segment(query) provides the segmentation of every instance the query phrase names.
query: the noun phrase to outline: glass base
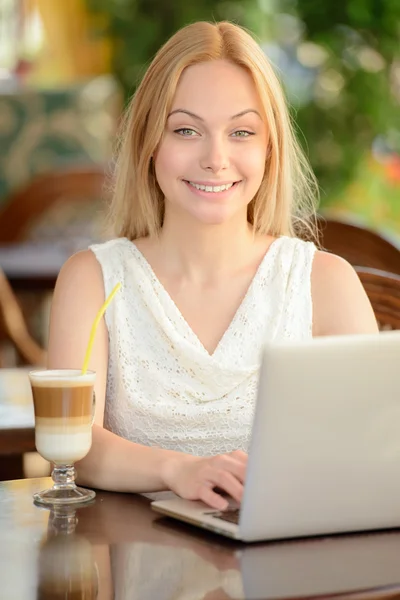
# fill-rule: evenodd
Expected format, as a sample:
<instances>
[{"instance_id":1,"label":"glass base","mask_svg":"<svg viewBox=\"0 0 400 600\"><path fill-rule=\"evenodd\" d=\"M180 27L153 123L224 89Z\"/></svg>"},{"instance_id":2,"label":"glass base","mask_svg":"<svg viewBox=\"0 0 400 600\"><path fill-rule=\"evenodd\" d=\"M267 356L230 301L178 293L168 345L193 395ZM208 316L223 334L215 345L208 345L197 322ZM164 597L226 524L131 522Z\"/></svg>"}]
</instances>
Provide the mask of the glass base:
<instances>
[{"instance_id":1,"label":"glass base","mask_svg":"<svg viewBox=\"0 0 400 600\"><path fill-rule=\"evenodd\" d=\"M34 494L33 496L35 504L46 506L62 506L84 504L93 500L96 496L95 491L75 486L63 488L51 488Z\"/></svg>"},{"instance_id":2,"label":"glass base","mask_svg":"<svg viewBox=\"0 0 400 600\"><path fill-rule=\"evenodd\" d=\"M55 465L52 473L52 477L54 484L52 488L35 493L33 496L35 504L48 507L55 507L85 504L93 500L96 495L94 491L85 488L77 487L75 483L76 471L73 464L67 464L63 465Z\"/></svg>"}]
</instances>

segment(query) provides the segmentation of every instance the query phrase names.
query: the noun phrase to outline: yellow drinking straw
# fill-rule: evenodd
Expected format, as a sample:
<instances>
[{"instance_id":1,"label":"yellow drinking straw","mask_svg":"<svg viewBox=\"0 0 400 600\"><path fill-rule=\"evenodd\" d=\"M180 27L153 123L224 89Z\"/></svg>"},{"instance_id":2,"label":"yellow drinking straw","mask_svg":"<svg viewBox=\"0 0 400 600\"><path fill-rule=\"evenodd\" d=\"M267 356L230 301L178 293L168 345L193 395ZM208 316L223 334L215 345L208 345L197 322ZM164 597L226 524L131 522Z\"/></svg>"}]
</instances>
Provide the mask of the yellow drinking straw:
<instances>
[{"instance_id":1,"label":"yellow drinking straw","mask_svg":"<svg viewBox=\"0 0 400 600\"><path fill-rule=\"evenodd\" d=\"M122 283L117 283L101 307L97 314L92 327L87 348L82 369L82 375L86 374L91 354L93 344L97 328L100 321L105 311L113 299L115 295L120 288Z\"/></svg>"}]
</instances>

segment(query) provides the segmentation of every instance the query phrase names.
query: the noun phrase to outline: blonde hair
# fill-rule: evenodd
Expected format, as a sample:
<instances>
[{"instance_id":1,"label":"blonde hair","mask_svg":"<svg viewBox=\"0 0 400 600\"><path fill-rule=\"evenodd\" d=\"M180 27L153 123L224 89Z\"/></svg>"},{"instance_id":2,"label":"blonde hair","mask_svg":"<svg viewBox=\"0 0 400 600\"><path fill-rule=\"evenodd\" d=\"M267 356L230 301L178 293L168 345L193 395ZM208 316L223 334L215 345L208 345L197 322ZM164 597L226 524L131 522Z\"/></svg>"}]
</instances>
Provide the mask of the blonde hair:
<instances>
[{"instance_id":1,"label":"blonde hair","mask_svg":"<svg viewBox=\"0 0 400 600\"><path fill-rule=\"evenodd\" d=\"M296 139L282 89L270 63L257 43L243 28L228 22L213 23L198 22L182 28L159 50L146 72L125 114L117 157L113 195L110 210L110 218L115 234L133 240L143 236L157 235L163 223L164 207L164 197L156 179L152 157L162 138L177 85L184 69L200 62L225 59L245 68L251 75L262 103L269 132L269 142L264 177L258 191L248 207L248 219L256 232L275 236L284 235L316 238L315 217L315 204L318 187L311 168Z\"/></svg>"}]
</instances>

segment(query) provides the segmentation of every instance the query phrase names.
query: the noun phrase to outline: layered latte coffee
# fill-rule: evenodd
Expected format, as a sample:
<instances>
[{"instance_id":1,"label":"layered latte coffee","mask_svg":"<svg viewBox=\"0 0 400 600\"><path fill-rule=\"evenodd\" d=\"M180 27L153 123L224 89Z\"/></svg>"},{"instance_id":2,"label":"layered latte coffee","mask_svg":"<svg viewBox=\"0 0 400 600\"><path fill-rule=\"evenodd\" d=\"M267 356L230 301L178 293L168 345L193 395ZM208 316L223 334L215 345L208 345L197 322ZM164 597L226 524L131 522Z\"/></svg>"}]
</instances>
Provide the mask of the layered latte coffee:
<instances>
[{"instance_id":1,"label":"layered latte coffee","mask_svg":"<svg viewBox=\"0 0 400 600\"><path fill-rule=\"evenodd\" d=\"M30 375L34 406L35 418L35 440L37 450L42 457L56 465L65 465L72 464L81 459L89 452L92 441L93 402L94 398L93 391L95 377L94 373L81 374L80 370L65 370L59 371L53 370L51 371L36 371Z\"/></svg>"}]
</instances>

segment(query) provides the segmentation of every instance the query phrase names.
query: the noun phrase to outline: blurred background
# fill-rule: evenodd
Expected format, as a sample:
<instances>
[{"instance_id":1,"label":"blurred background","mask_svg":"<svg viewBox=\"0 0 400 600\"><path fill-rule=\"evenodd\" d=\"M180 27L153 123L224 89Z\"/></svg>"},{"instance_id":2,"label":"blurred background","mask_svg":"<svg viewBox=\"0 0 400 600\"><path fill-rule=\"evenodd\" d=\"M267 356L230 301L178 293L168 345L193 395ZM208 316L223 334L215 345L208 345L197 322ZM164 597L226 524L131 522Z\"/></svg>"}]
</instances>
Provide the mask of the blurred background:
<instances>
[{"instance_id":1,"label":"blurred background","mask_svg":"<svg viewBox=\"0 0 400 600\"><path fill-rule=\"evenodd\" d=\"M16 368L45 362L50 300L60 266L75 251L105 237L100 216L108 195L104 176L109 172L117 127L123 110L156 50L179 28L196 20L231 20L250 29L277 70L288 98L297 132L317 176L321 191L320 213L324 216L323 245L358 265L400 277L400 0L135 0L0 0L0 415L1 426L1 394L6 395ZM397 328L396 321L385 322L381 315L382 328ZM7 385L1 385L1 370L8 373ZM396 316L400 319L400 283Z\"/></svg>"},{"instance_id":2,"label":"blurred background","mask_svg":"<svg viewBox=\"0 0 400 600\"><path fill-rule=\"evenodd\" d=\"M103 162L109 160L116 126L122 105L131 95L145 68L160 45L181 26L196 20L233 20L251 29L276 67L286 90L298 131L320 183L322 207L356 214L371 226L388 229L397 235L400 225L400 53L399 49L400 3L396 0L327 0L322 3L316 0L195 0L67 0L0 0L0 204L5 205L9 193L37 173L61 166Z\"/></svg>"}]
</instances>

